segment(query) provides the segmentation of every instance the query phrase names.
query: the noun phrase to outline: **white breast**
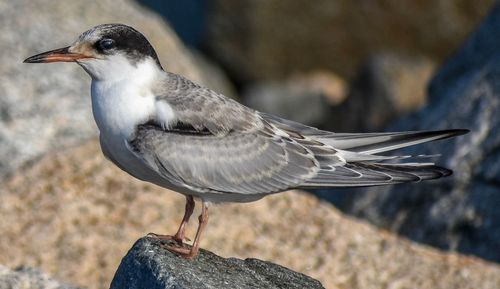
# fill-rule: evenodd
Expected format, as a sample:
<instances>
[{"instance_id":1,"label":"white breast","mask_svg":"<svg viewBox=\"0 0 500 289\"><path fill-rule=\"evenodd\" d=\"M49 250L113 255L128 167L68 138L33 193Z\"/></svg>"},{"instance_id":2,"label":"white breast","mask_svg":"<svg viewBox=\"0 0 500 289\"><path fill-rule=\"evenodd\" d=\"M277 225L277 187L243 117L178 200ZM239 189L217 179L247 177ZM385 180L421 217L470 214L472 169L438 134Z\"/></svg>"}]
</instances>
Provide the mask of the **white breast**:
<instances>
[{"instance_id":1,"label":"white breast","mask_svg":"<svg viewBox=\"0 0 500 289\"><path fill-rule=\"evenodd\" d=\"M100 68L100 74L106 76L99 79L93 79L91 87L92 107L95 120L101 133L108 137L119 137L123 139L129 138L133 133L137 125L145 122L151 119L156 119L157 121L166 125L175 118L173 111L169 105L164 101L158 102L151 90L154 83L158 78L158 74L162 72L149 59L135 65L131 64L128 60L123 57L118 56L114 59L104 60L94 60L105 62L97 65L93 63L86 64L94 69Z\"/></svg>"},{"instance_id":2,"label":"white breast","mask_svg":"<svg viewBox=\"0 0 500 289\"><path fill-rule=\"evenodd\" d=\"M132 84L122 82L114 83L108 83L100 81L93 81L91 86L92 102L92 108L94 117L101 134L108 135L113 135L128 138L134 132L135 126L146 121L155 114L155 96L145 91L139 91L137 87Z\"/></svg>"},{"instance_id":3,"label":"white breast","mask_svg":"<svg viewBox=\"0 0 500 289\"><path fill-rule=\"evenodd\" d=\"M91 86L92 109L95 120L100 131L101 144L103 148L103 153L120 167L134 176L141 179L157 183L157 176L127 147L127 143L133 135L138 125L153 119L166 127L175 117L173 110L165 101L157 101L151 89L163 71L154 63L148 60L133 65L127 59L116 56L115 58L104 60L93 60L82 65L87 70L92 70L92 75L100 77L93 78Z\"/></svg>"}]
</instances>

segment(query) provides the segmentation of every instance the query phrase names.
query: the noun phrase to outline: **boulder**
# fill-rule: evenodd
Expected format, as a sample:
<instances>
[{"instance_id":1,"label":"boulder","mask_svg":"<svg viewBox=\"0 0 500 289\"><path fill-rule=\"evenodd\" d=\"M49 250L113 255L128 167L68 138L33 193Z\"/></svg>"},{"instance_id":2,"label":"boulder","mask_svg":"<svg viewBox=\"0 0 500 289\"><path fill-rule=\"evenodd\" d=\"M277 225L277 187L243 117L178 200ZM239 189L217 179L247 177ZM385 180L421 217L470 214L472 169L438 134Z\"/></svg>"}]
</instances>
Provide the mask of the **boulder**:
<instances>
[{"instance_id":1,"label":"boulder","mask_svg":"<svg viewBox=\"0 0 500 289\"><path fill-rule=\"evenodd\" d=\"M183 214L185 198L178 194L134 179L103 158L96 139L77 147L64 149L56 153L50 153L29 167L25 167L3 182L0 188L0 263L13 268L24 266L36 267L61 280L89 289L108 288L122 258L136 240L150 232L167 234L175 232ZM304 192L291 191L273 195L256 202L245 204L225 204L211 207L210 220L200 245L223 257L256 258L273 262L317 279L327 288L430 288L485 289L496 288L500 282L500 266L458 254L446 253L399 238L364 222L347 217L330 204ZM199 205L188 228L187 236L193 239Z\"/></svg>"},{"instance_id":2,"label":"boulder","mask_svg":"<svg viewBox=\"0 0 500 289\"><path fill-rule=\"evenodd\" d=\"M469 134L449 140L430 143L402 150L399 154L442 154L437 163L453 169L454 175L448 178L424 183L375 188L356 192L348 191L340 206L346 211L369 220L375 224L399 233L412 239L444 249L479 256L488 260L500 262L500 151L500 58L499 50L500 40L498 33L500 29L500 6L498 2L484 21L465 43L443 66L431 82L429 92L429 105L413 116L403 120L389 130L431 130L453 128L464 128L472 130Z\"/></svg>"},{"instance_id":3,"label":"boulder","mask_svg":"<svg viewBox=\"0 0 500 289\"><path fill-rule=\"evenodd\" d=\"M30 268L22 267L15 270L12 270L4 266L0 265L0 289L75 289L77 288L63 283L52 278L48 275L34 268Z\"/></svg>"},{"instance_id":4,"label":"boulder","mask_svg":"<svg viewBox=\"0 0 500 289\"><path fill-rule=\"evenodd\" d=\"M222 258L208 251L200 250L200 254L193 260L187 260L179 257L165 250L159 241L148 237L138 240L123 259L111 283L110 289L140 289L144 288L155 289L223 289L227 288L234 289L257 288L281 289L324 288L319 281L270 262L253 259Z\"/></svg>"},{"instance_id":5,"label":"boulder","mask_svg":"<svg viewBox=\"0 0 500 289\"><path fill-rule=\"evenodd\" d=\"M281 81L265 81L256 83L248 86L242 94L242 98L245 104L254 109L310 125L325 127L331 125L334 121L333 107L343 101L347 95L347 86L344 80L331 72L325 71L317 71L313 72L294 75L288 79Z\"/></svg>"},{"instance_id":6,"label":"boulder","mask_svg":"<svg viewBox=\"0 0 500 289\"><path fill-rule=\"evenodd\" d=\"M400 118L416 111L425 105L427 97L426 87L434 71L435 65L429 58L405 55L398 53L380 53L375 55L359 68L351 84L348 96L344 102L336 107L332 113L331 122L332 130L340 132L381 131L389 124Z\"/></svg>"},{"instance_id":7,"label":"boulder","mask_svg":"<svg viewBox=\"0 0 500 289\"><path fill-rule=\"evenodd\" d=\"M2 29L0 36L0 49L6 53L0 54L0 135L0 176L6 175L28 161L33 159L48 151L59 149L64 146L78 143L98 133L92 118L89 93L89 77L81 68L74 64L62 64L30 65L21 63L25 58L33 54L68 45L82 32L98 24L114 22L121 22L132 26L143 32L155 47L166 69L185 75L194 80L205 84L223 92L227 91L219 71L212 69L203 69L207 64L199 65L178 39L174 32L156 15L139 6L135 1L129 0L113 1L109 0L97 1L76 0L69 3L59 1L39 0L0 1L0 25Z\"/></svg>"},{"instance_id":8,"label":"boulder","mask_svg":"<svg viewBox=\"0 0 500 289\"><path fill-rule=\"evenodd\" d=\"M494 0L484 0L471 2L450 0L440 1L427 0L415 2L389 1L368 1L361 3L355 1L343 0L334 1L326 0L315 1L313 5L309 0L286 1L276 0L261 1L245 0L238 1L226 0L213 0L207 15L207 38L206 45L213 56L241 83L265 80L274 80L286 78L292 73L314 69L326 69L334 71L344 77L352 76L356 68L375 52L396 51L411 55L422 55L440 61L450 53L474 27L487 12Z\"/></svg>"}]
</instances>

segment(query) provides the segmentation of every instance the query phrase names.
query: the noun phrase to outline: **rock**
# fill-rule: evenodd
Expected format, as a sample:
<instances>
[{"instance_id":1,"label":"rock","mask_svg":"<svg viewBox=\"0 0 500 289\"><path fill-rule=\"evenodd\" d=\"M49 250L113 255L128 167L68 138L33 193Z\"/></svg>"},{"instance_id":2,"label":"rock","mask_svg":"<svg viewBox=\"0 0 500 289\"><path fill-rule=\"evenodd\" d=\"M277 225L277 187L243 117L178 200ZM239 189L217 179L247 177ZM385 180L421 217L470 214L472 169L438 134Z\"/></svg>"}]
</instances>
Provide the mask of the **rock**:
<instances>
[{"instance_id":1,"label":"rock","mask_svg":"<svg viewBox=\"0 0 500 289\"><path fill-rule=\"evenodd\" d=\"M380 131L390 123L417 110L425 105L427 97L427 84L431 77L435 67L434 62L422 56L411 56L394 53L380 53L373 57L364 65L360 68L349 89L345 81L337 75L327 71L315 71L308 73L296 74L284 80L265 81L257 82L249 86L242 92L242 97L245 104L257 110L273 114L327 130L343 132Z\"/></svg>"},{"instance_id":2,"label":"rock","mask_svg":"<svg viewBox=\"0 0 500 289\"><path fill-rule=\"evenodd\" d=\"M0 189L0 263L13 268L20 266L38 267L59 279L90 289L108 288L121 259L136 240L150 232L167 234L175 231L182 217L185 199L181 195L135 180L104 159L99 149L97 139L80 146L49 154L2 182ZM249 258L268 260L317 279L327 288L431 288L484 289L497 288L500 283L500 266L462 255L446 253L407 241L363 222L342 215L335 207L303 192L294 191L273 195L250 204L228 204L213 206L206 232L200 245L224 257ZM193 238L196 227L196 217L188 228L187 236Z\"/></svg>"},{"instance_id":3,"label":"rock","mask_svg":"<svg viewBox=\"0 0 500 289\"><path fill-rule=\"evenodd\" d=\"M159 241L146 237L137 241L122 261L113 279L110 289L138 289L142 288L159 289L167 289L171 288L182 289L194 288L219 289L229 288L233 289L254 288L324 288L320 282L304 275L275 264L255 259L248 259L244 260L233 258L225 259L205 250L201 250L199 255L193 260L186 260L178 257L162 248Z\"/></svg>"},{"instance_id":4,"label":"rock","mask_svg":"<svg viewBox=\"0 0 500 289\"><path fill-rule=\"evenodd\" d=\"M402 150L400 154L428 154L443 153L438 163L454 169L454 176L442 180L406 185L400 185L389 188L375 188L362 192L355 193L351 191L345 197L343 208L354 215L363 217L380 226L397 232L412 239L441 248L479 256L488 260L500 262L500 147L500 55L498 51L500 40L496 33L500 30L500 4L497 3L489 15L480 26L469 38L458 52L445 63L432 81L430 87L430 104L414 116L404 120L389 130L419 130L457 128L466 128L472 130L469 134L455 139L431 143Z\"/></svg>"},{"instance_id":5,"label":"rock","mask_svg":"<svg viewBox=\"0 0 500 289\"><path fill-rule=\"evenodd\" d=\"M245 105L260 111L269 113L310 125L319 126L331 123L332 115L332 107L343 101L347 94L347 90L345 81L333 73L324 71L318 71L306 74L297 74L284 81L274 81L262 82L250 85L242 94Z\"/></svg>"},{"instance_id":6,"label":"rock","mask_svg":"<svg viewBox=\"0 0 500 289\"><path fill-rule=\"evenodd\" d=\"M240 1L222 0L213 0L207 17L207 45L210 52L240 83L282 79L288 77L290 73L315 69L325 69L337 72L344 77L352 76L356 68L376 51L397 51L412 55L421 55L440 61L450 53L474 27L487 12L494 0L484 0L472 2L448 0L444 1L429 0L414 2L388 1L368 1L361 3L347 0L331 1L327 0L315 1L313 6L308 0L286 1L275 0L263 1L244 0Z\"/></svg>"},{"instance_id":7,"label":"rock","mask_svg":"<svg viewBox=\"0 0 500 289\"><path fill-rule=\"evenodd\" d=\"M218 92L223 94L234 99L238 98L235 88L221 68L218 66L211 60L197 50L190 49L189 51L195 65L195 66L201 75L201 79L200 83L207 85Z\"/></svg>"},{"instance_id":8,"label":"rock","mask_svg":"<svg viewBox=\"0 0 500 289\"><path fill-rule=\"evenodd\" d=\"M203 37L203 32L205 31L206 19L205 15L207 10L207 6L210 5L210 1L200 0L178 1L169 2L167 6L163 0L137 0L140 4L156 12L166 19L186 45L193 47L198 47Z\"/></svg>"},{"instance_id":9,"label":"rock","mask_svg":"<svg viewBox=\"0 0 500 289\"><path fill-rule=\"evenodd\" d=\"M68 45L82 32L97 24L113 22L126 23L135 27L144 33L156 48L165 68L183 75L221 91L228 91L219 87L220 81L214 81L212 75L221 73L212 69L204 72L167 25L155 14L147 11L132 0L111 1L111 0L89 2L85 0L72 1L71 5L62 2L46 0L37 1L19 0L19 1L0 1L0 24L3 29L0 35L0 50L9 52L0 54L0 90L2 94L0 100L0 177L11 172L27 161L34 159L47 151L59 149L64 146L78 143L97 134L91 112L89 92L89 78L81 68L73 64L29 65L21 63L25 58L36 53Z\"/></svg>"},{"instance_id":10,"label":"rock","mask_svg":"<svg viewBox=\"0 0 500 289\"><path fill-rule=\"evenodd\" d=\"M345 101L332 112L333 120L333 130L343 132L376 131L380 131L390 123L415 111L425 105L427 94L427 85L434 71L434 62L424 57L411 56L394 53L382 53L374 56L361 67L353 81L348 96Z\"/></svg>"},{"instance_id":11,"label":"rock","mask_svg":"<svg viewBox=\"0 0 500 289\"><path fill-rule=\"evenodd\" d=\"M58 281L53 279L46 274L36 269L32 268L19 268L15 270L11 270L4 266L0 265L0 289L76 289L76 288L62 283Z\"/></svg>"}]
</instances>

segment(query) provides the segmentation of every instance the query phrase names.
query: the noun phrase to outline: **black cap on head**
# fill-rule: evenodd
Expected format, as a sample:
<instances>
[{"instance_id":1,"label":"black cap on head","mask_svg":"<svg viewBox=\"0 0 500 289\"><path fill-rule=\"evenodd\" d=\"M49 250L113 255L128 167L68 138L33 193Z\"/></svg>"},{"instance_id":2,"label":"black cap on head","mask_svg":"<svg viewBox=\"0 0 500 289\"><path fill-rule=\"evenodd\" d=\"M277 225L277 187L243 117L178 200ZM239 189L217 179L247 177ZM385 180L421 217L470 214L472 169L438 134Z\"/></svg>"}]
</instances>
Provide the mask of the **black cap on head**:
<instances>
[{"instance_id":1,"label":"black cap on head","mask_svg":"<svg viewBox=\"0 0 500 289\"><path fill-rule=\"evenodd\" d=\"M117 52L125 52L126 56L130 59L137 62L147 56L153 58L161 68L161 65L157 55L154 49L145 36L135 29L129 26L122 24L101 24L87 31L80 36L79 40L82 40L91 35L92 38L96 38L93 43L93 47L99 54L113 54Z\"/></svg>"}]
</instances>

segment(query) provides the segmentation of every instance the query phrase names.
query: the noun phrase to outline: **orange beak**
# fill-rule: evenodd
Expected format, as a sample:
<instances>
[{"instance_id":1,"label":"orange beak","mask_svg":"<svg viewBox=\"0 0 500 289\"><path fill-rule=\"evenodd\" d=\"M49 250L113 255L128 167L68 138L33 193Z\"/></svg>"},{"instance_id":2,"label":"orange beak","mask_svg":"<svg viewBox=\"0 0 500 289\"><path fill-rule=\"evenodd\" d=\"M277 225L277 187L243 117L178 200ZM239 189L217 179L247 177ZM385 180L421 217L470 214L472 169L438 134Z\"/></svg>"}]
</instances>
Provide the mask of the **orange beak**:
<instances>
[{"instance_id":1,"label":"orange beak","mask_svg":"<svg viewBox=\"0 0 500 289\"><path fill-rule=\"evenodd\" d=\"M25 63L40 63L63 62L73 62L82 59L89 58L93 58L84 54L74 53L69 52L68 49L70 47L65 47L63 48L57 49L49 51L32 56L28 58L23 61Z\"/></svg>"}]
</instances>

